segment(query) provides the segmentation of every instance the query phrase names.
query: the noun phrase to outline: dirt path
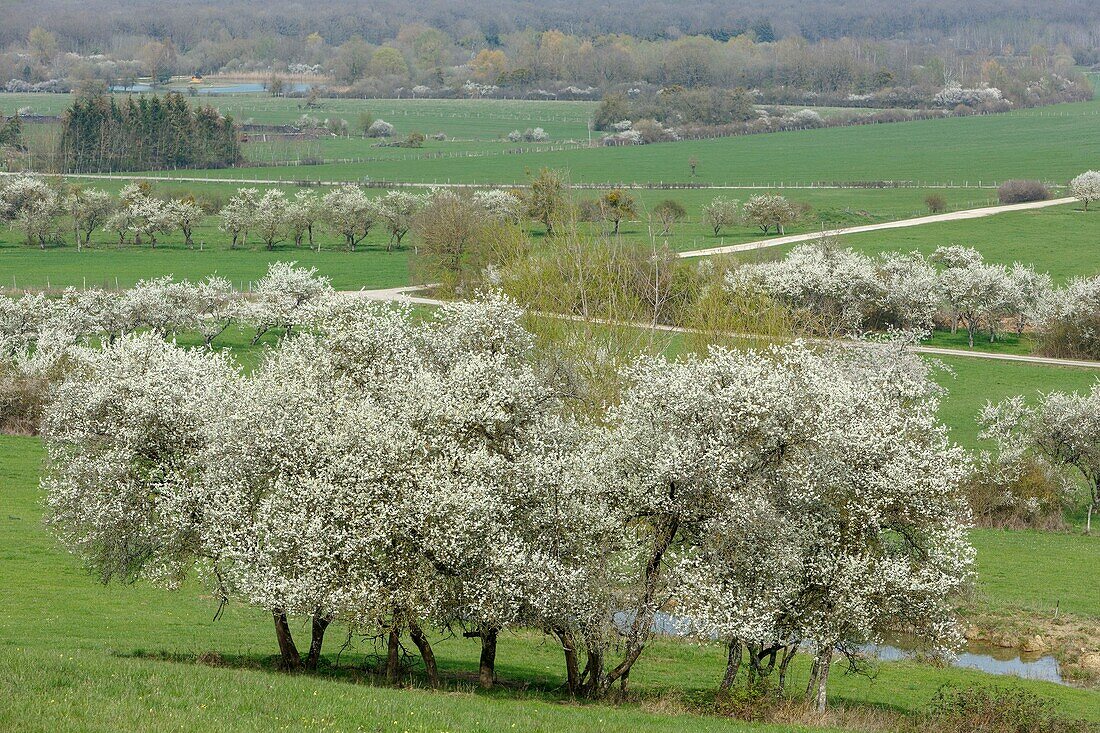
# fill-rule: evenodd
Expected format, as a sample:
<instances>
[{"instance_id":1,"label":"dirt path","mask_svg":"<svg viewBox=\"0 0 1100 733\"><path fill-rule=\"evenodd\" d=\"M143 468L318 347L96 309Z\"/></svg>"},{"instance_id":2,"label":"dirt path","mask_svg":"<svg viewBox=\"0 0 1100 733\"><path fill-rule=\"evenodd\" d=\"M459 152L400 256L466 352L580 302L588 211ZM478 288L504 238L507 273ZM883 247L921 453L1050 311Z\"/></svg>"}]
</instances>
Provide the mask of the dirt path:
<instances>
[{"instance_id":1,"label":"dirt path","mask_svg":"<svg viewBox=\"0 0 1100 733\"><path fill-rule=\"evenodd\" d=\"M985 207L872 224L828 230L804 234L777 237L733 245L680 252L679 256L683 258L699 257L749 251L816 240L824 236L837 236L920 226L937 223L981 218L1003 213L1032 210L1073 203L1078 199L1071 197L1041 201Z\"/></svg>"},{"instance_id":2,"label":"dirt path","mask_svg":"<svg viewBox=\"0 0 1100 733\"><path fill-rule=\"evenodd\" d=\"M916 346L912 349L917 353L934 356L973 358L1051 366L1095 369L1100 370L1100 362L1096 361L1052 358L1037 356L1005 354L959 349L925 346ZM341 291L348 297L358 297L381 302L397 302L417 305L442 306L446 301L413 295L424 288L418 285L385 289L352 291ZM691 329L661 324L656 325L607 321L602 319L591 319L597 323L647 328L676 333L690 333ZM571 320L584 320L580 317L549 313L543 315Z\"/></svg>"}]
</instances>

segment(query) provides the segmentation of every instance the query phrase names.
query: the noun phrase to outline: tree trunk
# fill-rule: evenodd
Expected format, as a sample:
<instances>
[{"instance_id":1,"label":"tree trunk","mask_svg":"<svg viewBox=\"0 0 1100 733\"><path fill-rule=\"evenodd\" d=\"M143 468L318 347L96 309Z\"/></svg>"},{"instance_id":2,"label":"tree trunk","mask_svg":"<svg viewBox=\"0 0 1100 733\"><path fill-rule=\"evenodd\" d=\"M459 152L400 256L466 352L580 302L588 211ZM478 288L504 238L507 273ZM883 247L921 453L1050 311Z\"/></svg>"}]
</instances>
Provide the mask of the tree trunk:
<instances>
[{"instance_id":1,"label":"tree trunk","mask_svg":"<svg viewBox=\"0 0 1100 733\"><path fill-rule=\"evenodd\" d=\"M312 624L311 642L305 664L305 668L309 670L316 670L319 664L325 632L331 620L319 610L313 615Z\"/></svg>"},{"instance_id":2,"label":"tree trunk","mask_svg":"<svg viewBox=\"0 0 1100 733\"><path fill-rule=\"evenodd\" d=\"M779 675L777 687L777 696L782 697L785 693L785 688L789 663L797 653L799 642L795 641L784 649L784 653L779 668Z\"/></svg>"},{"instance_id":3,"label":"tree trunk","mask_svg":"<svg viewBox=\"0 0 1100 733\"><path fill-rule=\"evenodd\" d=\"M639 602L627 641L623 660L607 674L601 686L601 693L621 677L628 674L642 652L650 632L655 612L654 601L664 556L676 535L680 523L678 517L666 517L657 528L653 549L645 567L643 595Z\"/></svg>"},{"instance_id":4,"label":"tree trunk","mask_svg":"<svg viewBox=\"0 0 1100 733\"><path fill-rule=\"evenodd\" d=\"M724 696L728 694L734 684L741 665L742 657L742 645L739 639L729 641L728 648L727 663L724 675L719 688L719 695Z\"/></svg>"},{"instance_id":5,"label":"tree trunk","mask_svg":"<svg viewBox=\"0 0 1100 733\"><path fill-rule=\"evenodd\" d=\"M553 631L561 642L565 659L567 678L567 688L570 695L575 695L579 689L580 683L580 679L575 640L572 634L568 629L558 628Z\"/></svg>"},{"instance_id":6,"label":"tree trunk","mask_svg":"<svg viewBox=\"0 0 1100 733\"><path fill-rule=\"evenodd\" d=\"M824 712L826 709L827 695L827 686L833 652L831 645L820 653L820 660L818 666L815 707L818 712Z\"/></svg>"},{"instance_id":7,"label":"tree trunk","mask_svg":"<svg viewBox=\"0 0 1100 733\"><path fill-rule=\"evenodd\" d=\"M494 628L483 628L480 634L482 647L479 663L479 683L482 689L491 689L496 680L495 665L498 629Z\"/></svg>"},{"instance_id":8,"label":"tree trunk","mask_svg":"<svg viewBox=\"0 0 1100 733\"><path fill-rule=\"evenodd\" d=\"M286 614L280 609L273 609L273 617L281 658L281 667L287 671L294 671L300 668L301 664L300 656L294 643Z\"/></svg>"},{"instance_id":9,"label":"tree trunk","mask_svg":"<svg viewBox=\"0 0 1100 733\"><path fill-rule=\"evenodd\" d=\"M391 683L397 683L399 676L399 652L400 648L399 637L399 631L395 628L389 631L388 638L386 673L387 680Z\"/></svg>"},{"instance_id":10,"label":"tree trunk","mask_svg":"<svg viewBox=\"0 0 1100 733\"><path fill-rule=\"evenodd\" d=\"M426 636L418 625L410 625L410 637L420 653L425 667L425 671L431 687L438 687L440 682L437 665L434 653Z\"/></svg>"}]
</instances>

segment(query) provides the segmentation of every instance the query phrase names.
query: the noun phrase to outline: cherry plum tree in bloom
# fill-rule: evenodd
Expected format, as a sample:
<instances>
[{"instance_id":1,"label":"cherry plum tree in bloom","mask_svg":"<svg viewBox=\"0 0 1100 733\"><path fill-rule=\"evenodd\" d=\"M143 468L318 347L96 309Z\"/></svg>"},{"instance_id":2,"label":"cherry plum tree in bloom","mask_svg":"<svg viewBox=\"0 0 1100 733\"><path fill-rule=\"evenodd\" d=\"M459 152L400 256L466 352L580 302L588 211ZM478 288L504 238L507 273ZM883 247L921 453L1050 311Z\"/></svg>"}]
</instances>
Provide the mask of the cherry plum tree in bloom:
<instances>
[{"instance_id":1,"label":"cherry plum tree in bloom","mask_svg":"<svg viewBox=\"0 0 1100 733\"><path fill-rule=\"evenodd\" d=\"M101 349L78 347L69 352L74 362L67 378L56 388L41 427L49 461L42 482L47 494L48 521L68 548L80 554L101 579L128 582L144 577L174 587L186 574L196 559L209 556L202 542L202 526L214 508L198 488L193 476L201 469L199 458L207 442L207 431L224 396L225 385L236 377L229 360L206 350L186 351L152 334L126 336Z\"/></svg>"},{"instance_id":2,"label":"cherry plum tree in bloom","mask_svg":"<svg viewBox=\"0 0 1100 733\"><path fill-rule=\"evenodd\" d=\"M656 614L671 600L697 634L725 639L731 648L724 688L733 683L744 647L754 676L769 671L782 653L781 669L804 643L815 651L814 701L823 708L829 668L835 650L848 651L888 628L904 626L946 649L957 640L949 597L968 580L972 552L965 537L970 515L958 486L967 467L963 451L951 445L935 416L937 400L923 364L899 348L886 355L879 346L822 353L797 344L765 353L715 350L707 358L674 363L644 359L635 370L633 384L622 404L610 413L612 429L602 450L604 481L618 496L636 533L640 576L635 582L621 660L601 675L600 687L624 680L647 642ZM760 534L779 539L746 547L746 540Z\"/></svg>"}]
</instances>

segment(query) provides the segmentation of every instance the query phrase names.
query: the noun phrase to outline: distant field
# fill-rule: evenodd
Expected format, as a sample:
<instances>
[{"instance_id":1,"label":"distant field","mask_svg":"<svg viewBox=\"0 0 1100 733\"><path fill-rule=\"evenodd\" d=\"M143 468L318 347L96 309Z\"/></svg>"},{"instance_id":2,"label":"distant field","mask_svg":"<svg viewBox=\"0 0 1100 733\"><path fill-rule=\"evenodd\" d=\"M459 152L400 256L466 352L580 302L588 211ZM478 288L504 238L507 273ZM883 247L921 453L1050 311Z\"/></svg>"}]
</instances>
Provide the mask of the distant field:
<instances>
[{"instance_id":1,"label":"distant field","mask_svg":"<svg viewBox=\"0 0 1100 733\"><path fill-rule=\"evenodd\" d=\"M360 163L331 163L317 166L244 168L209 172L209 176L331 180L374 179L431 182L521 183L529 171L544 167L568 169L577 182L695 182L737 186L754 185L777 186L820 182L880 180L926 182L931 185L991 183L1013 177L1036 177L1061 184L1100 158L1100 138L1094 133L1100 123L1100 100L996 115L798 131L622 148L576 149L474 158L398 158ZM554 141L587 140L587 122L593 103L477 100L328 100L312 115L354 121L363 110L396 124L399 136L415 130L474 140L498 140L511 130L542 125ZM208 99L238 119L260 122L289 122L300 114L297 100L246 95ZM68 95L0 95L0 109L10 112L23 105L54 114L68 104ZM371 155L370 140L343 143L327 157L365 157ZM694 156L700 163L692 180L688 160ZM287 153L268 151L266 158L289 157Z\"/></svg>"},{"instance_id":2,"label":"distant field","mask_svg":"<svg viewBox=\"0 0 1100 733\"><path fill-rule=\"evenodd\" d=\"M576 182L694 182L732 186L757 185L774 186L839 181L912 181L931 185L992 183L1015 177L1028 177L1063 183L1100 158L1100 139L1094 133L1100 123L1100 101L1006 114L808 130L617 148L599 148L464 160L379 161L366 164L332 164L308 167L308 173L276 169L237 169L209 172L216 177L270 174L291 179L304 176L322 180L353 180L368 176L375 179L432 182L522 183L527 171L545 167L568 169ZM699 160L696 178L692 179L688 162L693 156Z\"/></svg>"},{"instance_id":3,"label":"distant field","mask_svg":"<svg viewBox=\"0 0 1100 733\"><path fill-rule=\"evenodd\" d=\"M213 106L239 123L288 124L305 114L321 119L344 119L353 126L364 111L394 124L398 135L419 131L428 135L442 131L451 137L487 140L498 140L517 128L521 131L529 127L543 127L555 140L587 138L588 120L597 103L591 102L507 100L323 99L318 109L305 109L305 99L271 97L261 94L231 94L188 98L195 103ZM0 93L0 110L9 115L21 107L29 107L37 114L58 115L71 104L71 94L18 94ZM128 95L116 94L121 99Z\"/></svg>"},{"instance_id":4,"label":"distant field","mask_svg":"<svg viewBox=\"0 0 1100 733\"><path fill-rule=\"evenodd\" d=\"M412 235L406 241L405 250L384 252L387 234L376 228L358 253L345 253L336 238L322 230L319 235L324 251L316 253L283 241L271 253L254 241L232 252L215 216L208 218L194 233L194 242L203 244L203 251L184 248L178 232L162 236L157 248L127 246L118 248L116 235L98 230L93 236L93 247L79 252L70 244L43 250L25 245L20 231L0 226L0 287L28 287L100 285L130 285L138 279L170 273L192 279L217 272L239 284L258 279L272 259L295 259L319 268L341 289L389 287L408 283L407 254ZM755 192L742 190L718 191L696 190L658 191L632 191L638 202L639 219L622 223L621 235L629 241L664 244L675 250L691 249L756 240L763 236L758 229L747 226L731 227L716 237L701 221L701 207L718 194L743 201ZM810 205L814 213L806 221L787 230L792 233L892 220L923 214L926 191L914 189L815 189L785 191L792 200ZM167 197L195 194L219 206L239 188L237 184L166 182L155 186L156 192ZM687 219L677 224L668 238L649 228L647 211L667 197L679 201L688 211ZM947 197L951 207L966 208L988 204L988 191L974 189L954 191ZM126 182L122 180L79 181L83 184L116 191ZM747 259L775 257L779 252L766 250L746 255ZM574 191L576 200L597 197L599 191ZM533 235L543 242L541 225L532 225ZM369 195L382 195L382 190L370 189ZM292 185L286 186L288 193L298 190ZM597 225L585 225L594 233Z\"/></svg>"}]
</instances>

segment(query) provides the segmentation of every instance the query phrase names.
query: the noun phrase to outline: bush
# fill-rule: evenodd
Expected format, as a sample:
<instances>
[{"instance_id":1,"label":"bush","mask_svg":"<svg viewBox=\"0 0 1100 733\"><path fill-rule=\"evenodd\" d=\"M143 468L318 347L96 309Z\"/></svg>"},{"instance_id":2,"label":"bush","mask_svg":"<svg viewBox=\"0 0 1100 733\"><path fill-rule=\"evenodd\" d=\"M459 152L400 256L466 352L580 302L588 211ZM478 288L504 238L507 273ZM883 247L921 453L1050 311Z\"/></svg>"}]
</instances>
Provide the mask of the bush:
<instances>
[{"instance_id":1,"label":"bush","mask_svg":"<svg viewBox=\"0 0 1100 733\"><path fill-rule=\"evenodd\" d=\"M1049 701L1019 687L1004 688L972 686L964 688L942 687L931 703L928 713L914 726L917 731L935 731L939 733L1086 733L1092 728L1088 723L1061 717L1054 713Z\"/></svg>"},{"instance_id":2,"label":"bush","mask_svg":"<svg viewBox=\"0 0 1100 733\"><path fill-rule=\"evenodd\" d=\"M1074 279L1054 298L1050 299L1041 312L1037 324L1037 336L1039 351L1046 356L1066 358L1100 359L1100 277Z\"/></svg>"},{"instance_id":3,"label":"bush","mask_svg":"<svg viewBox=\"0 0 1100 733\"><path fill-rule=\"evenodd\" d=\"M1050 192L1044 184L1037 180L1014 179L1004 182L998 189L998 196L1001 204L1008 204L1048 200L1051 196Z\"/></svg>"},{"instance_id":4,"label":"bush","mask_svg":"<svg viewBox=\"0 0 1100 733\"><path fill-rule=\"evenodd\" d=\"M947 210L947 202L944 196L940 194L931 194L924 199L924 201L930 213L935 214L942 213Z\"/></svg>"},{"instance_id":5,"label":"bush","mask_svg":"<svg viewBox=\"0 0 1100 733\"><path fill-rule=\"evenodd\" d=\"M1027 456L1008 464L985 456L964 487L976 525L987 528L1056 530L1064 527L1064 512L1072 495L1072 487L1046 463L1032 456Z\"/></svg>"},{"instance_id":6,"label":"bush","mask_svg":"<svg viewBox=\"0 0 1100 733\"><path fill-rule=\"evenodd\" d=\"M381 119L377 119L371 123L367 131L367 136L372 138L377 137L389 137L393 135L395 129L393 125Z\"/></svg>"}]
</instances>

